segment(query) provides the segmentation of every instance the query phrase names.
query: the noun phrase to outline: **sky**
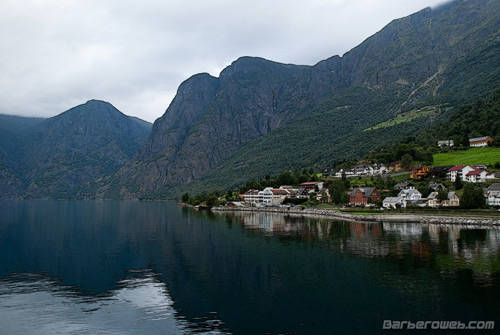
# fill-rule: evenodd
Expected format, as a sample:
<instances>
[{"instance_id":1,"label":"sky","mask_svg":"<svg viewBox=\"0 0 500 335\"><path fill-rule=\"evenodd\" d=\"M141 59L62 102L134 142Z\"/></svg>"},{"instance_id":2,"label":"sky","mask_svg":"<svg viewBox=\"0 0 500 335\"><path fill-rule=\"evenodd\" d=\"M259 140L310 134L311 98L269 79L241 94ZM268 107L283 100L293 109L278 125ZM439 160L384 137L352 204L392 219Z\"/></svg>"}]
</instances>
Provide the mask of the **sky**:
<instances>
[{"instance_id":1,"label":"sky","mask_svg":"<svg viewBox=\"0 0 500 335\"><path fill-rule=\"evenodd\" d=\"M343 55L395 19L407 16L429 6L434 7L447 1L443 0L213 0L140 0L2 0L0 4L0 113L27 116L52 117L92 99L108 101L125 114L138 117L151 122L162 116L174 97L180 84L194 74L205 72L217 77L222 70L241 56L256 56L283 63L311 65L335 55Z\"/></svg>"}]
</instances>

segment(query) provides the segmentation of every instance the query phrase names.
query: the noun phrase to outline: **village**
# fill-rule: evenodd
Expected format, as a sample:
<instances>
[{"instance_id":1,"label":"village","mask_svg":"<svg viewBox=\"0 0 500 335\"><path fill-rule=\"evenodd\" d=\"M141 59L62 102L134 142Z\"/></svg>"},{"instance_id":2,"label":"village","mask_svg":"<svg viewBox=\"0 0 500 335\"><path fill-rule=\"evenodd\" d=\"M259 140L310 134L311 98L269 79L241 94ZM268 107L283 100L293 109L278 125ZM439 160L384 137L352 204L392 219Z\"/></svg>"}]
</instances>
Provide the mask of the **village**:
<instances>
[{"instance_id":1,"label":"village","mask_svg":"<svg viewBox=\"0 0 500 335\"><path fill-rule=\"evenodd\" d=\"M226 201L225 206L248 207L266 207L303 204L334 204L346 207L364 207L384 209L384 210L414 208L473 208L500 207L500 173L490 173L487 166L483 164L470 165L438 166L429 167L425 164L416 164L405 170L400 161L390 163L388 167L380 163L365 163L356 165L351 168L342 168L335 171L331 169L325 169L317 181L302 182L295 186L289 185L281 185L277 187L266 187L262 190L256 189L250 189L243 193L238 195L236 201ZM470 147L487 147L493 141L490 136L470 139ZM438 147L453 146L453 141L446 140L437 142ZM382 186L378 188L375 181L379 181ZM335 195L339 190L339 183L341 195Z\"/></svg>"}]
</instances>

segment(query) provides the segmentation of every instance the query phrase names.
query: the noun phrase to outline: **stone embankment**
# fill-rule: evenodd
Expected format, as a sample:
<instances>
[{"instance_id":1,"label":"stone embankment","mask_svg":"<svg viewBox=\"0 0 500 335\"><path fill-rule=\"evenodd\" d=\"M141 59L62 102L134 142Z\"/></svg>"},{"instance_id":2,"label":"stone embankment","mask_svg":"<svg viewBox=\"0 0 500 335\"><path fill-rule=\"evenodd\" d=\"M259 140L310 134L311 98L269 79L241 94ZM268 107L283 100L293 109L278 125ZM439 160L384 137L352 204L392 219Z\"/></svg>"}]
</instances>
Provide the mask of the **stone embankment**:
<instances>
[{"instance_id":1,"label":"stone embankment","mask_svg":"<svg viewBox=\"0 0 500 335\"><path fill-rule=\"evenodd\" d=\"M437 224L475 225L491 225L500 226L500 219L484 217L479 217L442 215L405 213L397 214L365 214L367 215L354 214L332 210L307 208L303 209L299 207L213 207L212 212L229 212L233 211L246 212L258 212L281 213L297 216L313 216L326 217L343 220L354 221L381 222L407 222L414 223Z\"/></svg>"}]
</instances>

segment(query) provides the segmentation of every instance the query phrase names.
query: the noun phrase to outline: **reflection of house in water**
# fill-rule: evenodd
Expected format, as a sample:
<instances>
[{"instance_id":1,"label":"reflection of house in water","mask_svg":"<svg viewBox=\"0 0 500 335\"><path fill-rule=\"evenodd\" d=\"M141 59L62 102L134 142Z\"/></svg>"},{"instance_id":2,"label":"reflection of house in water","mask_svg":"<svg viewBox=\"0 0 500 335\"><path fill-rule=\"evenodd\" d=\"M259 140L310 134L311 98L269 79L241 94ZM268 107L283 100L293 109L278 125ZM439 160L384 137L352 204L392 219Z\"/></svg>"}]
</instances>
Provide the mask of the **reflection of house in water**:
<instances>
[{"instance_id":1,"label":"reflection of house in water","mask_svg":"<svg viewBox=\"0 0 500 335\"><path fill-rule=\"evenodd\" d=\"M384 232L397 233L402 239L406 239L419 238L422 234L423 230L423 226L421 224L407 223L389 223L383 222L383 228Z\"/></svg>"},{"instance_id":2,"label":"reflection of house in water","mask_svg":"<svg viewBox=\"0 0 500 335\"><path fill-rule=\"evenodd\" d=\"M267 232L286 232L292 229L289 224L287 227L284 216L280 214L270 213L258 213L246 212L239 215L240 222L245 228L254 229L258 229Z\"/></svg>"}]
</instances>

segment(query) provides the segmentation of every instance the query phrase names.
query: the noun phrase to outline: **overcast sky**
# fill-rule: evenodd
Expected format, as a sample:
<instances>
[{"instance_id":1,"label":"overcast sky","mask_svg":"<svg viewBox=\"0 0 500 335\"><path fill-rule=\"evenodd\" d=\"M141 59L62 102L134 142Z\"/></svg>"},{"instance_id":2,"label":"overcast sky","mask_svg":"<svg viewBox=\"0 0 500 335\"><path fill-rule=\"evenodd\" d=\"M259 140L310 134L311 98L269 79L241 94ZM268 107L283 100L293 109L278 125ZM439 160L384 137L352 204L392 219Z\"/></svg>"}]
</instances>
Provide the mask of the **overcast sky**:
<instances>
[{"instance_id":1,"label":"overcast sky","mask_svg":"<svg viewBox=\"0 0 500 335\"><path fill-rule=\"evenodd\" d=\"M381 29L394 19L404 17L427 7L442 4L444 0L203 0L140 0L0 0L0 113L49 117L92 99L107 100L125 114L136 116L152 122L163 114L173 98L180 83L196 73L207 72L214 76L241 56L257 56L278 62L311 65L334 55L342 55Z\"/></svg>"}]
</instances>

